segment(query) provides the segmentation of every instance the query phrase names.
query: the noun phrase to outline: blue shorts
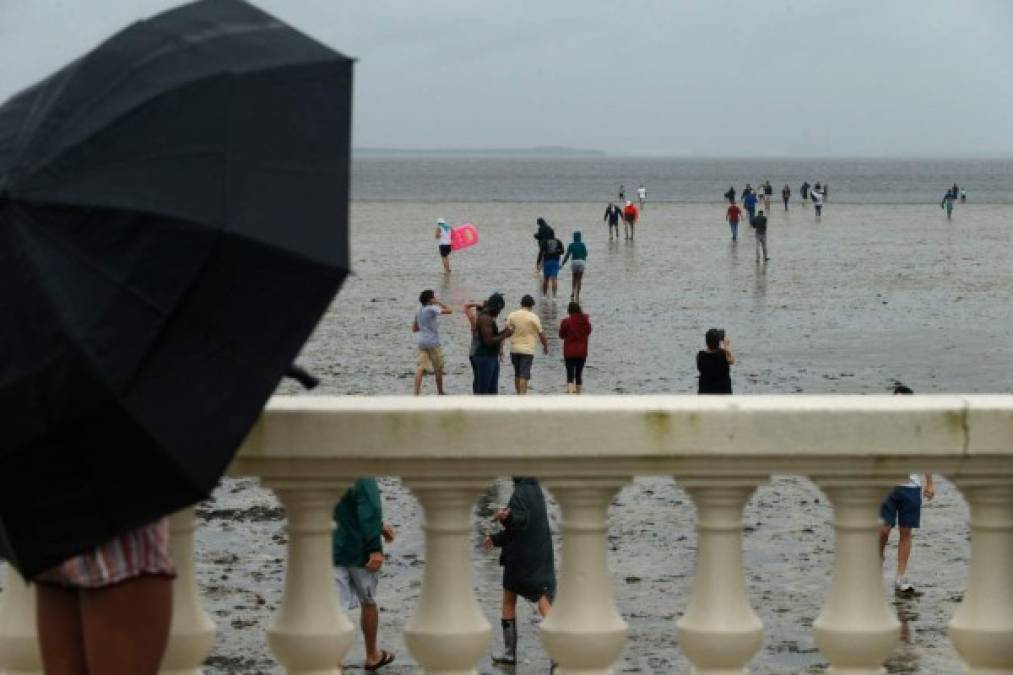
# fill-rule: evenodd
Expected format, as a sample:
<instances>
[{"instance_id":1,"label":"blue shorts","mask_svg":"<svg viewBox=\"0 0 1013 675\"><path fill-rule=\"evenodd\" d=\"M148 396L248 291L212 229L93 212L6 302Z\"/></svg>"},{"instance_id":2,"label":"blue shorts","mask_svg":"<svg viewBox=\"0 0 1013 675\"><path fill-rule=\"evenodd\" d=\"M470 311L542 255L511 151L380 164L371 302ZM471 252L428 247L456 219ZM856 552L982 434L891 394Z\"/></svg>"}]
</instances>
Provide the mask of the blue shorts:
<instances>
[{"instance_id":1,"label":"blue shorts","mask_svg":"<svg viewBox=\"0 0 1013 675\"><path fill-rule=\"evenodd\" d=\"M560 267L560 263L558 259L554 260L543 260L543 275L545 279L556 278L558 277Z\"/></svg>"},{"instance_id":2,"label":"blue shorts","mask_svg":"<svg viewBox=\"0 0 1013 675\"><path fill-rule=\"evenodd\" d=\"M897 486L892 491L881 506L881 518L884 524L890 527L919 528L920 524L920 515L922 500L922 489L918 487Z\"/></svg>"}]
</instances>

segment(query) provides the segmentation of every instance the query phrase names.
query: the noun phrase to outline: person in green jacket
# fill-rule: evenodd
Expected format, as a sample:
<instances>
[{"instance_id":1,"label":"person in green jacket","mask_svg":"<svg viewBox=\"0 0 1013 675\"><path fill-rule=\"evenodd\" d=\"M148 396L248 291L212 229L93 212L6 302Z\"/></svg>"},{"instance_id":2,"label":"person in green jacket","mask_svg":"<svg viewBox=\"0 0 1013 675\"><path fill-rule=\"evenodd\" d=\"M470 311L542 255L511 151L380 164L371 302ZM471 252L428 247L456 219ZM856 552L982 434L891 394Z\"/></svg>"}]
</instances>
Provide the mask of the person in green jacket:
<instances>
[{"instance_id":1,"label":"person in green jacket","mask_svg":"<svg viewBox=\"0 0 1013 675\"><path fill-rule=\"evenodd\" d=\"M392 543L395 537L394 529L388 524L384 524L379 488L374 477L363 477L358 479L339 501L334 510L334 520L337 526L333 536L332 558L343 605L349 610L361 607L361 624L366 650L365 671L375 671L393 662L394 654L378 648L377 643L379 612L375 597L380 571L384 561L383 542Z\"/></svg>"}]
</instances>

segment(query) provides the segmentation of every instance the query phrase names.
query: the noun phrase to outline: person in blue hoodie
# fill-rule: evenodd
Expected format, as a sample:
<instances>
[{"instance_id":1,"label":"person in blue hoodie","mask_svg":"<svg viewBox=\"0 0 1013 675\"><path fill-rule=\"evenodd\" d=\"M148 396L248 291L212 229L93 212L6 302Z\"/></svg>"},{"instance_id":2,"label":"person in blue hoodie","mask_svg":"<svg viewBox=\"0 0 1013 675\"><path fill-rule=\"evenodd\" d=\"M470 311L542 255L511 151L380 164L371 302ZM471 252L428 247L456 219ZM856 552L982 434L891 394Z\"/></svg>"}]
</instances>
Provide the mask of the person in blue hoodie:
<instances>
[{"instance_id":1,"label":"person in blue hoodie","mask_svg":"<svg viewBox=\"0 0 1013 675\"><path fill-rule=\"evenodd\" d=\"M586 268L586 262L588 255L588 251L586 246L582 241L582 236L580 231L573 232L573 240L568 246L560 267L564 266L572 257L571 271L572 275L571 280L571 289L570 300L578 303L582 286L582 278Z\"/></svg>"},{"instance_id":2,"label":"person in blue hoodie","mask_svg":"<svg viewBox=\"0 0 1013 675\"><path fill-rule=\"evenodd\" d=\"M360 477L345 494L334 508L334 520L337 525L332 541L332 556L338 587L343 605L349 610L362 607L360 623L365 642L366 660L365 671L375 671L394 661L394 653L377 648L379 612L375 596L379 578L379 572L384 562L383 542L392 543L396 534L391 526L383 523L382 505L379 488L374 477Z\"/></svg>"},{"instance_id":3,"label":"person in blue hoodie","mask_svg":"<svg viewBox=\"0 0 1013 675\"><path fill-rule=\"evenodd\" d=\"M749 222L752 226L755 217L758 200L757 194L751 191L743 197L743 204L749 216Z\"/></svg>"}]
</instances>

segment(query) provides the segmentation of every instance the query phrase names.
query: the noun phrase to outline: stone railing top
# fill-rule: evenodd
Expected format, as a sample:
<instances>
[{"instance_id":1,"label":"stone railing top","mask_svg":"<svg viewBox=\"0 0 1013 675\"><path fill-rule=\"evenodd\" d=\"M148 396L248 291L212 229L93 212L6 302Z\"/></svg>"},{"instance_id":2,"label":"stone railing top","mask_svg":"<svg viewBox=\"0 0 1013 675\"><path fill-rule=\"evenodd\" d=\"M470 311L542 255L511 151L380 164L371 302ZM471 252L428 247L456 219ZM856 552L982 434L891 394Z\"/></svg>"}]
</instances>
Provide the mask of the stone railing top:
<instances>
[{"instance_id":1,"label":"stone railing top","mask_svg":"<svg viewBox=\"0 0 1013 675\"><path fill-rule=\"evenodd\" d=\"M249 435L231 471L235 474L285 473L299 466L298 472L335 470L322 462L339 460L347 472L410 475L438 461L456 474L480 463L482 472L518 473L528 467L535 475L584 475L589 472L662 473L684 470L693 473L736 471L750 464L771 472L808 473L823 471L894 474L908 470L1013 472L1013 395L847 395L623 396L381 397L274 397Z\"/></svg>"}]
</instances>

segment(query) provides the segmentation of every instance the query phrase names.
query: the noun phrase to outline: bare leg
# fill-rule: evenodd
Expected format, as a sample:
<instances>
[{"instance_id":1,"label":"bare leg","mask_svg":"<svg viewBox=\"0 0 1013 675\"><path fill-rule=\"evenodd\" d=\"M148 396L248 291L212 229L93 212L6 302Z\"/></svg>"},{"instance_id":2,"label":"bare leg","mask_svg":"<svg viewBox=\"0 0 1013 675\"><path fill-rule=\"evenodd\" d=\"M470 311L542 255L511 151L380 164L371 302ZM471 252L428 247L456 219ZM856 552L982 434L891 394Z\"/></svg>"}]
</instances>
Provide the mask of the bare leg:
<instances>
[{"instance_id":1,"label":"bare leg","mask_svg":"<svg viewBox=\"0 0 1013 675\"><path fill-rule=\"evenodd\" d=\"M548 290L549 281L548 278L543 276L542 285L542 294L543 296L547 294Z\"/></svg>"},{"instance_id":2,"label":"bare leg","mask_svg":"<svg viewBox=\"0 0 1013 675\"><path fill-rule=\"evenodd\" d=\"M377 644L377 640L379 620L379 612L377 604L364 604L361 607L360 624L364 639L366 654L366 664L370 666L380 661L383 655Z\"/></svg>"},{"instance_id":3,"label":"bare leg","mask_svg":"<svg viewBox=\"0 0 1013 675\"><path fill-rule=\"evenodd\" d=\"M420 395L424 371L420 370L416 370L414 381L414 393L416 396Z\"/></svg>"},{"instance_id":4,"label":"bare leg","mask_svg":"<svg viewBox=\"0 0 1013 675\"><path fill-rule=\"evenodd\" d=\"M501 611L501 618L505 620L511 620L516 618L516 613L517 597L516 593L504 589L502 594Z\"/></svg>"},{"instance_id":5,"label":"bare leg","mask_svg":"<svg viewBox=\"0 0 1013 675\"><path fill-rule=\"evenodd\" d=\"M172 612L172 580L164 577L141 576L107 588L82 592L80 605L89 673L105 675L156 675L167 643Z\"/></svg>"},{"instance_id":6,"label":"bare leg","mask_svg":"<svg viewBox=\"0 0 1013 675\"><path fill-rule=\"evenodd\" d=\"M78 591L40 584L36 584L37 614L37 627L44 672L50 675L88 675L83 632L79 606Z\"/></svg>"},{"instance_id":7,"label":"bare leg","mask_svg":"<svg viewBox=\"0 0 1013 675\"><path fill-rule=\"evenodd\" d=\"M435 378L438 394L444 394L443 373L440 371L435 371Z\"/></svg>"},{"instance_id":8,"label":"bare leg","mask_svg":"<svg viewBox=\"0 0 1013 675\"><path fill-rule=\"evenodd\" d=\"M553 297L557 297L558 287L558 278L554 276L551 280L552 288L552 293Z\"/></svg>"},{"instance_id":9,"label":"bare leg","mask_svg":"<svg viewBox=\"0 0 1013 675\"><path fill-rule=\"evenodd\" d=\"M445 273L449 273L451 271L449 263L449 256L445 256L441 258L444 270Z\"/></svg>"},{"instance_id":10,"label":"bare leg","mask_svg":"<svg viewBox=\"0 0 1013 675\"><path fill-rule=\"evenodd\" d=\"M551 608L551 602L547 595L543 595L539 600L537 605L539 613L543 618L547 616Z\"/></svg>"},{"instance_id":11,"label":"bare leg","mask_svg":"<svg viewBox=\"0 0 1013 675\"><path fill-rule=\"evenodd\" d=\"M519 395L523 393L522 390L522 382L521 378L516 377L514 378L515 386L515 393Z\"/></svg>"},{"instance_id":12,"label":"bare leg","mask_svg":"<svg viewBox=\"0 0 1013 675\"><path fill-rule=\"evenodd\" d=\"M912 548L912 528L900 527L899 529L898 562L897 573L898 577L905 577Z\"/></svg>"},{"instance_id":13,"label":"bare leg","mask_svg":"<svg viewBox=\"0 0 1013 675\"><path fill-rule=\"evenodd\" d=\"M892 527L884 525L880 528L879 546L881 562L885 557L885 549L887 545Z\"/></svg>"},{"instance_id":14,"label":"bare leg","mask_svg":"<svg viewBox=\"0 0 1013 675\"><path fill-rule=\"evenodd\" d=\"M517 388L517 393L521 395L527 394L528 390L528 380L523 378L516 378Z\"/></svg>"},{"instance_id":15,"label":"bare leg","mask_svg":"<svg viewBox=\"0 0 1013 675\"><path fill-rule=\"evenodd\" d=\"M579 302L580 294L582 287L582 280L583 272L576 272L573 274L572 285L573 285L572 292L573 299L577 302Z\"/></svg>"}]
</instances>

